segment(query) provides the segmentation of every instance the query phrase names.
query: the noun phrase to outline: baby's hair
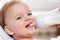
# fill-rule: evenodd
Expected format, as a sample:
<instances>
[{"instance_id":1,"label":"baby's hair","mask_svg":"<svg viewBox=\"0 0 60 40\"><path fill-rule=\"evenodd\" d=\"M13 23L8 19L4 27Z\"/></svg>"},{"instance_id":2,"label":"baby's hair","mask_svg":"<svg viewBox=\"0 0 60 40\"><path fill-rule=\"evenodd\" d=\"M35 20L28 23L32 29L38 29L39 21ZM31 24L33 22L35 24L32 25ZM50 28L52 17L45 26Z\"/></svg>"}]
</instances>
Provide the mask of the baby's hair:
<instances>
[{"instance_id":1,"label":"baby's hair","mask_svg":"<svg viewBox=\"0 0 60 40\"><path fill-rule=\"evenodd\" d=\"M8 8L10 8L17 3L21 3L21 1L12 1L8 2L1 8L0 13L0 24L4 30L5 22L5 16L7 12Z\"/></svg>"}]
</instances>

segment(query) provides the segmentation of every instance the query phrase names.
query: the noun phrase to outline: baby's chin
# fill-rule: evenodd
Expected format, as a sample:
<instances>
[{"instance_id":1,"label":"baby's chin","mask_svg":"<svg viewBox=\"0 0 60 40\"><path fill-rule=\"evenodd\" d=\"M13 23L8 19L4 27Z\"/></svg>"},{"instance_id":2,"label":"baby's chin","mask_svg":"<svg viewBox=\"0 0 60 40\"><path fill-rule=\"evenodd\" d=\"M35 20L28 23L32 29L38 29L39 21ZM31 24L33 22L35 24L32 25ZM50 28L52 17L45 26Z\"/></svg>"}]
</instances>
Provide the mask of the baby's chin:
<instances>
[{"instance_id":1,"label":"baby's chin","mask_svg":"<svg viewBox=\"0 0 60 40\"><path fill-rule=\"evenodd\" d=\"M30 38L34 36L35 32L36 31L29 31L31 32L26 31L26 32L19 35L18 36L22 38Z\"/></svg>"},{"instance_id":2,"label":"baby's chin","mask_svg":"<svg viewBox=\"0 0 60 40\"><path fill-rule=\"evenodd\" d=\"M35 34L36 30L37 29L30 29L27 31L27 35L28 33L31 37L32 36Z\"/></svg>"},{"instance_id":3,"label":"baby's chin","mask_svg":"<svg viewBox=\"0 0 60 40\"><path fill-rule=\"evenodd\" d=\"M26 32L29 34L34 34L36 31L36 29L31 29L30 31L30 29Z\"/></svg>"},{"instance_id":4,"label":"baby's chin","mask_svg":"<svg viewBox=\"0 0 60 40\"><path fill-rule=\"evenodd\" d=\"M33 37L34 33L35 35L36 29L34 28L32 29L26 29L24 34L26 34L23 36L28 37Z\"/></svg>"},{"instance_id":5,"label":"baby's chin","mask_svg":"<svg viewBox=\"0 0 60 40\"><path fill-rule=\"evenodd\" d=\"M26 34L25 37L29 38L34 36L35 32L30 32Z\"/></svg>"}]
</instances>

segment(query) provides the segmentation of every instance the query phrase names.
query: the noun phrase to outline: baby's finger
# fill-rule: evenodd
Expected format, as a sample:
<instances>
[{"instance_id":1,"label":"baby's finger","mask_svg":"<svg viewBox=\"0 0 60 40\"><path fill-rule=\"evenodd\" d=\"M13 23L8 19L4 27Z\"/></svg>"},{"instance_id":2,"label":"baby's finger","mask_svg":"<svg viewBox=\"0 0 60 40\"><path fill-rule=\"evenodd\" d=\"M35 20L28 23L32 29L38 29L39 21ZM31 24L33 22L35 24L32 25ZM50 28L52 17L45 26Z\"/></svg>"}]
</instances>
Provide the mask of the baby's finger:
<instances>
[{"instance_id":1,"label":"baby's finger","mask_svg":"<svg viewBox=\"0 0 60 40\"><path fill-rule=\"evenodd\" d=\"M60 11L60 7L59 6L58 11Z\"/></svg>"},{"instance_id":2,"label":"baby's finger","mask_svg":"<svg viewBox=\"0 0 60 40\"><path fill-rule=\"evenodd\" d=\"M55 28L60 28L60 24L56 24L56 25L51 26Z\"/></svg>"}]
</instances>

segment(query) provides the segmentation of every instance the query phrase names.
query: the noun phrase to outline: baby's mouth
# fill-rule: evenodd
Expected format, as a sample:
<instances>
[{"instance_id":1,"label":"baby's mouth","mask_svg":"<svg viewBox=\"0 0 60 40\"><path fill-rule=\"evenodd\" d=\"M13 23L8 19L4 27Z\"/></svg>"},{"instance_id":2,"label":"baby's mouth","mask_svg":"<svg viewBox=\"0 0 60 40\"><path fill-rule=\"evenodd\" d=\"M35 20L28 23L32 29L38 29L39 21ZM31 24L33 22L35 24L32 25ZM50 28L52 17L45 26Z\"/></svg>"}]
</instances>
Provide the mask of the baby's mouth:
<instances>
[{"instance_id":1,"label":"baby's mouth","mask_svg":"<svg viewBox=\"0 0 60 40\"><path fill-rule=\"evenodd\" d=\"M24 27L29 28L36 28L35 24L33 23L29 23Z\"/></svg>"}]
</instances>

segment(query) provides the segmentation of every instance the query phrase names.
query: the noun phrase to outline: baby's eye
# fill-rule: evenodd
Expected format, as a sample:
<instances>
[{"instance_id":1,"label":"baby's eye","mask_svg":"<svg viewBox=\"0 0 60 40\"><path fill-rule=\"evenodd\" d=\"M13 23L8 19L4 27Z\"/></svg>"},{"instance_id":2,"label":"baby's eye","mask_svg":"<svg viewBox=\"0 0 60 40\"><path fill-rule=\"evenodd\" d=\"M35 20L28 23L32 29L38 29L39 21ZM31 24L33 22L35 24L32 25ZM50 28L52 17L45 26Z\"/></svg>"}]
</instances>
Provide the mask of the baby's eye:
<instances>
[{"instance_id":1,"label":"baby's eye","mask_svg":"<svg viewBox=\"0 0 60 40\"><path fill-rule=\"evenodd\" d=\"M21 19L21 17L19 17L15 20L17 20Z\"/></svg>"},{"instance_id":2,"label":"baby's eye","mask_svg":"<svg viewBox=\"0 0 60 40\"><path fill-rule=\"evenodd\" d=\"M32 13L28 13L28 16L32 15Z\"/></svg>"}]
</instances>

